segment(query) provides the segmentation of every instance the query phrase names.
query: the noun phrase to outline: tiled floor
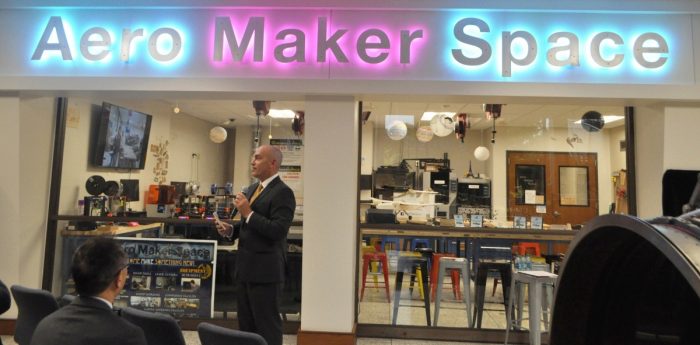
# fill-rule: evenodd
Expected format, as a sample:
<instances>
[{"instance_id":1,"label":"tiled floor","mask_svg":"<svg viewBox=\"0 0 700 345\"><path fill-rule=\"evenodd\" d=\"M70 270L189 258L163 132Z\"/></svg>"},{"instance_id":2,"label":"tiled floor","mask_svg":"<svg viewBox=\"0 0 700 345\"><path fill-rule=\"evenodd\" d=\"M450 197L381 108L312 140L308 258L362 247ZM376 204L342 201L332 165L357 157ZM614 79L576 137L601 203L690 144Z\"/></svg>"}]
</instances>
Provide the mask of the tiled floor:
<instances>
[{"instance_id":1,"label":"tiled floor","mask_svg":"<svg viewBox=\"0 0 700 345\"><path fill-rule=\"evenodd\" d=\"M365 338L359 338L357 341L357 345L484 345L484 344L452 342L426 341L427 340L407 340L387 339ZM196 332L192 331L184 331L183 334L188 345L201 345ZM284 345L296 345L297 343L295 335L284 335ZM11 336L0 336L3 345L16 345Z\"/></svg>"}]
</instances>

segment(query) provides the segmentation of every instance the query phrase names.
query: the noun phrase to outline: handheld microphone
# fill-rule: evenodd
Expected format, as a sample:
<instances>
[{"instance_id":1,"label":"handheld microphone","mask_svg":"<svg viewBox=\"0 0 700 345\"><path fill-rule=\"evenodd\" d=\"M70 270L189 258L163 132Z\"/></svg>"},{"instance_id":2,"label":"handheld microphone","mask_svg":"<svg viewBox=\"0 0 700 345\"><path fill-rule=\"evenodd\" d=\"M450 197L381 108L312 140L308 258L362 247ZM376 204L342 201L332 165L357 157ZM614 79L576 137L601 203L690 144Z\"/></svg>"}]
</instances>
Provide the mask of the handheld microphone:
<instances>
[{"instance_id":1,"label":"handheld microphone","mask_svg":"<svg viewBox=\"0 0 700 345\"><path fill-rule=\"evenodd\" d=\"M233 209L231 213L230 214L229 219L233 219L237 214L238 213L238 209L235 207L233 207ZM247 186L243 186L241 189L241 193L242 193L245 195L249 194L248 193L248 188Z\"/></svg>"}]
</instances>

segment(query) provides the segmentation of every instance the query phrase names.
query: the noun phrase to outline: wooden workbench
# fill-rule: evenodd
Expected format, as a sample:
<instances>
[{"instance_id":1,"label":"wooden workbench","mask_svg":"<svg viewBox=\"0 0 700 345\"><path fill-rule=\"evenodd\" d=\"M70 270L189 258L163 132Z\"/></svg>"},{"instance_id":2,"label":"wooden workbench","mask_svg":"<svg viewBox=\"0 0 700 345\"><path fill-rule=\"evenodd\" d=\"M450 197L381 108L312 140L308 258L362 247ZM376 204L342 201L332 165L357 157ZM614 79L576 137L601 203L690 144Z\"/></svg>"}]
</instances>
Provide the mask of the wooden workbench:
<instances>
[{"instance_id":1,"label":"wooden workbench","mask_svg":"<svg viewBox=\"0 0 700 345\"><path fill-rule=\"evenodd\" d=\"M101 226L94 230L69 230L65 229L61 230L61 236L67 237L80 236L129 236L141 234L147 231L157 231L159 234L162 230L163 223L153 223L149 224L146 224L134 226L125 226L107 225Z\"/></svg>"}]
</instances>

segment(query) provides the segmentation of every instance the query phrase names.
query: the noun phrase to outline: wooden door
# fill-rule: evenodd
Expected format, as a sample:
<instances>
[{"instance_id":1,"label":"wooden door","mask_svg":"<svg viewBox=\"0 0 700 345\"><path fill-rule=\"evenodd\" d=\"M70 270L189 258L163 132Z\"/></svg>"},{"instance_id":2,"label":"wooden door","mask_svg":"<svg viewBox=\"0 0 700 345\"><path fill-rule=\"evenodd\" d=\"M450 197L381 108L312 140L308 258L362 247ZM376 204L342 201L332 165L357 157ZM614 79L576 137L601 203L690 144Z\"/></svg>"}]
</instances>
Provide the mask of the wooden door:
<instances>
[{"instance_id":1,"label":"wooden door","mask_svg":"<svg viewBox=\"0 0 700 345\"><path fill-rule=\"evenodd\" d=\"M528 220L533 216L542 216L545 224L583 224L598 214L597 153L535 152L507 151L507 180L508 185L507 216L510 221L515 216L525 216Z\"/></svg>"}]
</instances>

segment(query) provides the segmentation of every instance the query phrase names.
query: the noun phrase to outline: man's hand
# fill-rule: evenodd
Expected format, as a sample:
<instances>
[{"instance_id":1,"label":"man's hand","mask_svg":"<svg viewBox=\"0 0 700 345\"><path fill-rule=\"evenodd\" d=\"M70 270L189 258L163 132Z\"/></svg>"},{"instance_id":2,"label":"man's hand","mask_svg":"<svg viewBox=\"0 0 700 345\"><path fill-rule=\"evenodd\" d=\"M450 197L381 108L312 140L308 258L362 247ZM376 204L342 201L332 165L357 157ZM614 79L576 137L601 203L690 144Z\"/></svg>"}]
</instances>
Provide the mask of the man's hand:
<instances>
[{"instance_id":1,"label":"man's hand","mask_svg":"<svg viewBox=\"0 0 700 345\"><path fill-rule=\"evenodd\" d=\"M216 223L217 232L223 237L230 238L233 234L233 226L230 224L217 220Z\"/></svg>"},{"instance_id":2,"label":"man's hand","mask_svg":"<svg viewBox=\"0 0 700 345\"><path fill-rule=\"evenodd\" d=\"M234 200L234 204L242 218L242 219L246 219L250 214L252 211L250 204L248 200L244 194L239 192L236 196Z\"/></svg>"}]
</instances>

